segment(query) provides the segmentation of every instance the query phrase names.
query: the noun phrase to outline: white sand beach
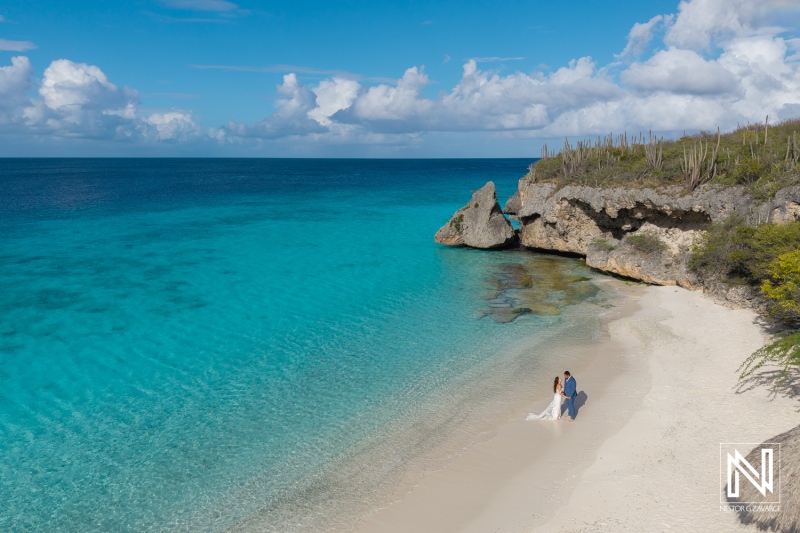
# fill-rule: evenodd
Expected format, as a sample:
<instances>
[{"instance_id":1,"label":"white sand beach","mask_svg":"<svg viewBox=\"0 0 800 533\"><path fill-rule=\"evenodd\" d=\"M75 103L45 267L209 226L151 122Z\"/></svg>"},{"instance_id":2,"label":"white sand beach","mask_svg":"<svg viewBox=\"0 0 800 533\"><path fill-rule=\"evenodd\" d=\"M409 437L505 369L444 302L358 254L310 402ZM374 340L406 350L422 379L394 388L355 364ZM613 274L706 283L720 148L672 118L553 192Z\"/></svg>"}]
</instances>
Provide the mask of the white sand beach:
<instances>
[{"instance_id":1,"label":"white sand beach","mask_svg":"<svg viewBox=\"0 0 800 533\"><path fill-rule=\"evenodd\" d=\"M498 430L494 437L467 450L442 469L429 473L413 490L364 519L358 531L371 532L664 531L756 531L740 524L733 513L720 511L719 443L724 442L760 442L798 425L798 400L781 396L773 397L764 385L737 393L738 367L747 356L764 343L765 336L753 311L724 308L698 293L674 287L628 286L610 277L602 283L617 284L629 297L620 315L609 322L606 335L589 347L585 367L570 369L578 381L578 390L585 394L575 422L525 421L525 411ZM550 401L548 390L541 391L541 401L530 410L542 408ZM553 376L565 369L548 368Z\"/></svg>"}]
</instances>

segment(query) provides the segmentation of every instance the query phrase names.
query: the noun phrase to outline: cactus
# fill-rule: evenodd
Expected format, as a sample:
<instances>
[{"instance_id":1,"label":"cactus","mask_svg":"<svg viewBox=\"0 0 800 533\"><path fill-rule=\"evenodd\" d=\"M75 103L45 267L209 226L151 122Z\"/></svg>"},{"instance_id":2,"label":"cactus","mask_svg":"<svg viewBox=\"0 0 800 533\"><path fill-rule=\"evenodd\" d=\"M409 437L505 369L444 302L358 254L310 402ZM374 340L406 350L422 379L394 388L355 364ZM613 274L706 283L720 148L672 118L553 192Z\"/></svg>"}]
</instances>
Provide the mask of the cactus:
<instances>
[{"instance_id":1,"label":"cactus","mask_svg":"<svg viewBox=\"0 0 800 533\"><path fill-rule=\"evenodd\" d=\"M649 133L649 144L644 145L646 160L649 168L656 170L661 170L663 165L663 145L662 147L663 137L657 141L652 134L652 129Z\"/></svg>"},{"instance_id":2,"label":"cactus","mask_svg":"<svg viewBox=\"0 0 800 533\"><path fill-rule=\"evenodd\" d=\"M687 155L685 146L681 163L681 167L688 190L693 191L702 183L712 180L716 175L717 170L716 159L720 144L721 138L721 134L718 128L717 143L713 150L711 157L708 159L709 149L709 144L707 140L704 145L702 140L693 144L691 149Z\"/></svg>"}]
</instances>

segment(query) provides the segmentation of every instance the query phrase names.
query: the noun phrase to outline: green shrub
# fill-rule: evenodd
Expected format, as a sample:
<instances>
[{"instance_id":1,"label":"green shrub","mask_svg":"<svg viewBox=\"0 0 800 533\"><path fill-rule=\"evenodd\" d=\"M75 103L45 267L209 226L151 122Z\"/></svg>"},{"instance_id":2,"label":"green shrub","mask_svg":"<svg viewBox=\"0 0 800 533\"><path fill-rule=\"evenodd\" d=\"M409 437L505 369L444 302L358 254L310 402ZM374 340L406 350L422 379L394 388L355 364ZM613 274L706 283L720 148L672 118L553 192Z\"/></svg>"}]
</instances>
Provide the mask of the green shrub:
<instances>
[{"instance_id":1,"label":"green shrub","mask_svg":"<svg viewBox=\"0 0 800 533\"><path fill-rule=\"evenodd\" d=\"M745 225L744 217L737 215L733 215L723 222L712 225L695 246L689 264L693 270L704 277L741 278L746 278L748 273L747 262L749 243L756 228Z\"/></svg>"},{"instance_id":2,"label":"green shrub","mask_svg":"<svg viewBox=\"0 0 800 533\"><path fill-rule=\"evenodd\" d=\"M800 249L800 221L781 225L773 224L760 224L752 236L751 253L749 260L751 272L754 278L759 281L766 279L771 275L771 266L777 257Z\"/></svg>"},{"instance_id":3,"label":"green shrub","mask_svg":"<svg viewBox=\"0 0 800 533\"><path fill-rule=\"evenodd\" d=\"M666 248L665 244L654 232L642 232L640 233L627 235L625 239L632 247L641 252L647 254L653 254L662 253Z\"/></svg>"},{"instance_id":4,"label":"green shrub","mask_svg":"<svg viewBox=\"0 0 800 533\"><path fill-rule=\"evenodd\" d=\"M786 321L796 321L800 315L800 249L780 256L771 263L769 271L770 278L764 281L761 287L762 293L774 303L773 315Z\"/></svg>"},{"instance_id":5,"label":"green shrub","mask_svg":"<svg viewBox=\"0 0 800 533\"><path fill-rule=\"evenodd\" d=\"M764 173L765 167L763 164L756 160L751 158L746 158L738 163L735 168L733 174L733 178L737 184L744 184L748 185L753 183L758 180L760 176Z\"/></svg>"},{"instance_id":6,"label":"green shrub","mask_svg":"<svg viewBox=\"0 0 800 533\"><path fill-rule=\"evenodd\" d=\"M717 277L730 281L761 285L764 280L770 277L770 265L779 256L800 249L800 221L782 225L765 224L755 227L746 225L743 217L735 215L721 223L713 224L695 246L689 263L691 268L703 277Z\"/></svg>"}]
</instances>

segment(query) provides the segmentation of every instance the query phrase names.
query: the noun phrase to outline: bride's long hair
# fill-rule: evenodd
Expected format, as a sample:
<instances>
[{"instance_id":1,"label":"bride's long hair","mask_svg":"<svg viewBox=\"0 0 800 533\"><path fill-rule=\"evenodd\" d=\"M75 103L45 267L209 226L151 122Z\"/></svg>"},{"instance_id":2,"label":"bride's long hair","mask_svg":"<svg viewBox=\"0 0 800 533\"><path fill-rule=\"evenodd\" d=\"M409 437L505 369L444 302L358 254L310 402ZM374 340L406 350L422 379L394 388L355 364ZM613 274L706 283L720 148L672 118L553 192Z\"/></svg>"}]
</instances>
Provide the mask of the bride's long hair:
<instances>
[{"instance_id":1,"label":"bride's long hair","mask_svg":"<svg viewBox=\"0 0 800 533\"><path fill-rule=\"evenodd\" d=\"M557 375L554 379L553 390L554 394L556 392L559 384L560 379Z\"/></svg>"}]
</instances>

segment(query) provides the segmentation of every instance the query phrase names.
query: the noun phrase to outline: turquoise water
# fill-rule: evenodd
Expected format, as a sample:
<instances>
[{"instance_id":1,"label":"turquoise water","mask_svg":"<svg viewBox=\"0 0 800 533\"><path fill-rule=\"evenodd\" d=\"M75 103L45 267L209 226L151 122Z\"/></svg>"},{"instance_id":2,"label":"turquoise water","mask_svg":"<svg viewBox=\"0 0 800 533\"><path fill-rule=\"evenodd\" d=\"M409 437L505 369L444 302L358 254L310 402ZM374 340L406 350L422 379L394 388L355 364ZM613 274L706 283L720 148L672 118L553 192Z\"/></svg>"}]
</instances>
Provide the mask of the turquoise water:
<instances>
[{"instance_id":1,"label":"turquoise water","mask_svg":"<svg viewBox=\"0 0 800 533\"><path fill-rule=\"evenodd\" d=\"M436 427L447 427L447 420L435 421L436 406L487 369L505 368L502 347L551 330L566 319L547 310L593 296L571 275L590 275L578 261L514 252L497 253L443 248L433 243L432 235L487 179L496 181L502 201L513 192L528 160L349 161L345 160L0 160L0 502L0 530L76 531L223 530L231 528L279 531L313 529L316 520L401 471L422 441L381 440L386 434L400 435L423 418ZM555 301L508 324L494 320L486 300L501 297ZM534 286L523 276L505 288L509 264L528 265ZM350 485L340 473L359 472Z\"/></svg>"}]
</instances>

